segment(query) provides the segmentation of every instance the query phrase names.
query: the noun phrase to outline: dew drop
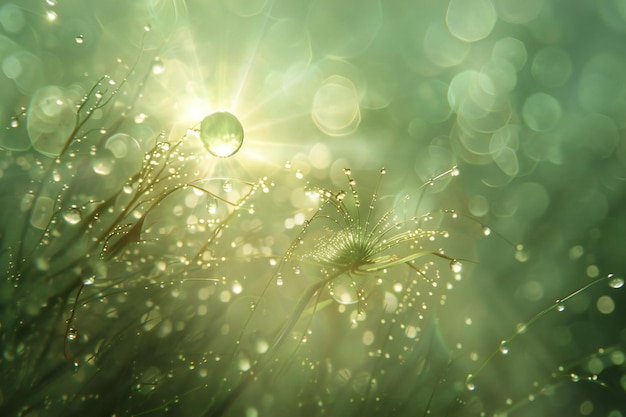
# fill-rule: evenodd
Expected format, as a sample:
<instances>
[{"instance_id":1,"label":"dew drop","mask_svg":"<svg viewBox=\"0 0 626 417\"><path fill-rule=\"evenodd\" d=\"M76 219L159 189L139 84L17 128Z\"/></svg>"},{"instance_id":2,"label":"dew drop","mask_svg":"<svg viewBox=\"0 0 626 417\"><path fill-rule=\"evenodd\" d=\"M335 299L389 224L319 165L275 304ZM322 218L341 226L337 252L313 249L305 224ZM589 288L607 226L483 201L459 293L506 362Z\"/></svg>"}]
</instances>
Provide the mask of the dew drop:
<instances>
[{"instance_id":1,"label":"dew drop","mask_svg":"<svg viewBox=\"0 0 626 417\"><path fill-rule=\"evenodd\" d=\"M212 215L216 214L217 210L217 203L215 200L208 203L208 212L211 216Z\"/></svg>"},{"instance_id":2,"label":"dew drop","mask_svg":"<svg viewBox=\"0 0 626 417\"><path fill-rule=\"evenodd\" d=\"M482 233L484 236L488 236L491 235L491 230L488 226L484 226L482 229Z\"/></svg>"},{"instance_id":3,"label":"dew drop","mask_svg":"<svg viewBox=\"0 0 626 417\"><path fill-rule=\"evenodd\" d=\"M79 35L75 37L75 40L76 44L82 44L84 43L84 39L83 35Z\"/></svg>"},{"instance_id":4,"label":"dew drop","mask_svg":"<svg viewBox=\"0 0 626 417\"><path fill-rule=\"evenodd\" d=\"M476 388L474 383L473 382L473 378L474 378L473 374L468 374L466 378L466 388L470 391L474 391L475 389Z\"/></svg>"},{"instance_id":5,"label":"dew drop","mask_svg":"<svg viewBox=\"0 0 626 417\"><path fill-rule=\"evenodd\" d=\"M63 218L68 224L72 224L73 225L79 223L81 219L81 212L74 206L69 209L63 213Z\"/></svg>"},{"instance_id":6,"label":"dew drop","mask_svg":"<svg viewBox=\"0 0 626 417\"><path fill-rule=\"evenodd\" d=\"M258 353L262 354L267 352L269 348L270 347L268 342L264 339L260 339L256 341L255 349Z\"/></svg>"},{"instance_id":7,"label":"dew drop","mask_svg":"<svg viewBox=\"0 0 626 417\"><path fill-rule=\"evenodd\" d=\"M76 340L78 336L78 332L77 331L74 327L70 327L67 331L67 333L66 337L68 341L72 341Z\"/></svg>"},{"instance_id":8,"label":"dew drop","mask_svg":"<svg viewBox=\"0 0 626 417\"><path fill-rule=\"evenodd\" d=\"M250 359L243 357L239 359L239 369L244 372L248 371L251 367Z\"/></svg>"},{"instance_id":9,"label":"dew drop","mask_svg":"<svg viewBox=\"0 0 626 417\"><path fill-rule=\"evenodd\" d=\"M452 168L450 172L451 176L456 177L460 175L460 171L458 167L456 167L456 166Z\"/></svg>"},{"instance_id":10,"label":"dew drop","mask_svg":"<svg viewBox=\"0 0 626 417\"><path fill-rule=\"evenodd\" d=\"M359 302L359 298L356 290L353 286L352 279L346 276L347 275L342 275L333 281L330 290L330 294L333 299L340 304L345 305L349 305L354 304Z\"/></svg>"},{"instance_id":11,"label":"dew drop","mask_svg":"<svg viewBox=\"0 0 626 417\"><path fill-rule=\"evenodd\" d=\"M152 68L152 70L153 74L157 75L162 74L165 70L165 66L163 62L158 58L157 57L154 61Z\"/></svg>"},{"instance_id":12,"label":"dew drop","mask_svg":"<svg viewBox=\"0 0 626 417\"><path fill-rule=\"evenodd\" d=\"M40 257L35 260L35 265L37 269L41 271L45 271L49 269L49 263L48 259L42 258Z\"/></svg>"},{"instance_id":13,"label":"dew drop","mask_svg":"<svg viewBox=\"0 0 626 417\"><path fill-rule=\"evenodd\" d=\"M91 276L81 277L81 279L84 285L93 285L95 282L95 275L89 275Z\"/></svg>"},{"instance_id":14,"label":"dew drop","mask_svg":"<svg viewBox=\"0 0 626 417\"><path fill-rule=\"evenodd\" d=\"M450 262L450 266L451 270L455 273L460 273L462 270L462 263L455 259Z\"/></svg>"},{"instance_id":15,"label":"dew drop","mask_svg":"<svg viewBox=\"0 0 626 417\"><path fill-rule=\"evenodd\" d=\"M13 128L15 128L19 127L19 121L16 117L12 117L14 118L11 118L10 126Z\"/></svg>"},{"instance_id":16,"label":"dew drop","mask_svg":"<svg viewBox=\"0 0 626 417\"><path fill-rule=\"evenodd\" d=\"M105 176L108 175L112 172L113 166L114 161L104 158L97 158L92 163L92 169L96 174Z\"/></svg>"},{"instance_id":17,"label":"dew drop","mask_svg":"<svg viewBox=\"0 0 626 417\"><path fill-rule=\"evenodd\" d=\"M222 186L224 192L228 193L232 191L232 182L228 180L225 180Z\"/></svg>"},{"instance_id":18,"label":"dew drop","mask_svg":"<svg viewBox=\"0 0 626 417\"><path fill-rule=\"evenodd\" d=\"M565 310L565 306L561 302L557 302L556 306L556 310L559 312L563 312Z\"/></svg>"},{"instance_id":19,"label":"dew drop","mask_svg":"<svg viewBox=\"0 0 626 417\"><path fill-rule=\"evenodd\" d=\"M134 122L137 124L141 124L145 121L148 116L144 113L138 113L134 118Z\"/></svg>"},{"instance_id":20,"label":"dew drop","mask_svg":"<svg viewBox=\"0 0 626 417\"><path fill-rule=\"evenodd\" d=\"M217 112L207 116L202 120L200 128L200 137L207 151L216 157L224 158L229 157L238 152L242 145L244 137L244 133L243 128L239 120L232 114L228 112Z\"/></svg>"},{"instance_id":21,"label":"dew drop","mask_svg":"<svg viewBox=\"0 0 626 417\"><path fill-rule=\"evenodd\" d=\"M515 259L519 262L524 262L528 261L529 257L529 256L525 249L523 245L519 244L516 247Z\"/></svg>"},{"instance_id":22,"label":"dew drop","mask_svg":"<svg viewBox=\"0 0 626 417\"><path fill-rule=\"evenodd\" d=\"M610 277L609 281L609 285L611 288L618 289L624 286L624 279L620 277L614 276L612 274L608 276Z\"/></svg>"},{"instance_id":23,"label":"dew drop","mask_svg":"<svg viewBox=\"0 0 626 417\"><path fill-rule=\"evenodd\" d=\"M503 340L504 341L501 341L499 349L501 354L503 355L507 355L509 352L509 350L507 342Z\"/></svg>"}]
</instances>

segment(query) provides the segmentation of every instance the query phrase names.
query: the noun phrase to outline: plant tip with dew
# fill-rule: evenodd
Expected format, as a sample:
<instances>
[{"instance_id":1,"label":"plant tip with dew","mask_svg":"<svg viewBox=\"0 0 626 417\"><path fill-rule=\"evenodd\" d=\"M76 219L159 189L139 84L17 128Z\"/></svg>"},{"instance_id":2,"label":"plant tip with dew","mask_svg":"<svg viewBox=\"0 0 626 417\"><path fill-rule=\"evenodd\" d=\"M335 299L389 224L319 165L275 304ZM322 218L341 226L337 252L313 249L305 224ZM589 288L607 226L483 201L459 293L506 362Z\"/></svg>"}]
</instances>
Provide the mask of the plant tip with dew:
<instances>
[{"instance_id":1,"label":"plant tip with dew","mask_svg":"<svg viewBox=\"0 0 626 417\"><path fill-rule=\"evenodd\" d=\"M367 330L363 338L365 347L371 349L375 344L409 335L417 341L420 333L425 338L431 312L445 303L445 293L463 270L463 262L444 253L442 247L451 235L449 231L437 226L428 227L436 213L407 215L408 196L401 198L392 206L382 210L379 195L383 176L388 172L382 168L367 205L361 205L361 198L350 168L343 169L349 191L334 191L324 188L311 189L319 198L320 204L280 260L271 280L267 283L261 293L261 299L268 298L273 291L286 291L288 286L303 286L302 280L317 276L316 281L301 289L298 301L288 317L275 333L267 350L252 366L229 396L205 415L217 415L229 409L243 393L245 389L266 367L271 365L291 341L298 341L291 354L303 349L303 340L311 341L310 327L320 326L312 321L315 313L334 303L340 312L352 311L348 320L341 320L351 329L376 325L388 327L388 335L378 341L371 330ZM245 340L257 313L263 314L262 310L256 310L245 322L237 340ZM398 355L416 355L412 360L416 360L424 354L420 346ZM456 172L454 167L436 176L433 181ZM244 344L238 342L233 356L238 355ZM451 212L442 210L439 215L446 217ZM393 320L384 319L386 314L392 314ZM394 323L403 323L397 331ZM410 208L418 213L420 206Z\"/></svg>"}]
</instances>

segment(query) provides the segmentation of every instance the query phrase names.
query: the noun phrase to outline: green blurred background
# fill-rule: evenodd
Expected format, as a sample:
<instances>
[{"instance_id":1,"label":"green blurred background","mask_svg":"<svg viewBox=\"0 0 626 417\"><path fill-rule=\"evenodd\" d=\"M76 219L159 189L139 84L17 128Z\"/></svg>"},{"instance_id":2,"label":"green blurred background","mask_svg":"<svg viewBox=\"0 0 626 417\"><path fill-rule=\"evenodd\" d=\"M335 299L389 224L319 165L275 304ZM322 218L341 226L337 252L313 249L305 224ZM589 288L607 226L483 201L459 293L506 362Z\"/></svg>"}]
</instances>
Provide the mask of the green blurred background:
<instances>
[{"instance_id":1,"label":"green blurred background","mask_svg":"<svg viewBox=\"0 0 626 417\"><path fill-rule=\"evenodd\" d=\"M292 311L306 285L297 284L276 297L288 300L265 322L248 314L248 304L266 296L263 285L275 278L267 259L279 261L316 205L307 199L307 185L349 190L343 169L350 167L362 200L368 202L384 166L388 172L382 181L377 216L407 194L421 197L417 212L453 210L466 215L453 225L444 249L449 256L465 260L463 278L441 301L427 301L434 341L416 355L434 364L402 393L400 378L413 378L401 369L425 365L396 359L374 364L379 383L374 384L372 370L361 380L342 369L327 371L349 380L352 388L292 371L270 380L279 393L270 401L254 388L238 400L232 415L423 415L430 405L434 415L581 415L622 416L626 405L624 293L600 282L568 301L563 312L552 310L508 344L509 354L496 356L480 371L474 392L458 386L464 374L478 369L486 358L524 322L574 291L611 273L623 277L625 263L626 209L626 3L622 0L394 0L111 0L95 2L72 0L0 1L0 177L3 196L2 258L8 272L2 288L2 383L0 403L15 416L19 396L24 396L22 415L80 415L84 407L102 407L102 415L136 415L154 409L154 414L205 415L218 391L232 389L221 379L251 367L227 356L223 362L238 363L236 371L211 365L189 367L183 356L214 356L232 341L233 334L267 326L271 335ZM133 137L128 155L92 153L92 171L80 172L76 193L102 199L120 189L158 138L174 144L187 133L193 155L205 153L199 140L200 121L215 111L229 111L242 123L245 139L239 152L230 158L198 157L186 166L198 177L252 181L266 175L274 185L268 195L254 199L254 211L236 221L212 255L225 257L197 281L176 287L185 297L171 295L169 286L137 295L137 308L113 315L85 305L83 328L103 325L103 336L129 375L93 366L90 371L58 372L54 388L23 394L41 382L35 375L16 392L9 381L33 363L20 360L14 336L22 325L38 315L49 284L16 282L10 266L22 241L11 229L27 211L19 206L24 190L41 179L33 171L52 162L75 125L75 104L103 74L122 85L110 105L93 114L93 128ZM318 367L361 350L366 339L348 336L349 321L322 315L332 307L311 315L316 352L286 355L294 364L316 356ZM171 248L164 245L146 258L159 269L141 278L170 275L178 282L182 269L170 268ZM72 300L60 301L59 322L30 328L37 335L53 333L62 341ZM120 395L108 396L97 391L119 385L97 385L83 393L77 386L106 374L119 383ZM158 336L141 348L120 339L133 325ZM189 218L176 219L176 201L159 208L164 223L190 225ZM168 381L149 394L128 394L141 380ZM393 332L377 320L367 325L377 342ZM420 188L426 182L456 165L461 176L436 180L432 187ZM382 407L350 405L354 395L388 403ZM162 306L155 326L144 324L153 302ZM234 180L235 197L223 186L224 198L237 202L246 187ZM396 338L382 344L381 352L400 350L405 342ZM305 399L320 397L319 404L346 401L343 406L306 405ZM411 389L420 390L415 408L410 403ZM174 372L203 370L200 378ZM225 316L209 304L229 305ZM194 236L180 232L181 248ZM99 313L118 324L101 325ZM41 292L29 311L28 296ZM480 225L488 225L493 234L484 237ZM213 199L219 210L229 211L220 199ZM308 381L299 392L297 376ZM110 158L123 159L111 170ZM179 303L194 305L191 313Z\"/></svg>"}]
</instances>

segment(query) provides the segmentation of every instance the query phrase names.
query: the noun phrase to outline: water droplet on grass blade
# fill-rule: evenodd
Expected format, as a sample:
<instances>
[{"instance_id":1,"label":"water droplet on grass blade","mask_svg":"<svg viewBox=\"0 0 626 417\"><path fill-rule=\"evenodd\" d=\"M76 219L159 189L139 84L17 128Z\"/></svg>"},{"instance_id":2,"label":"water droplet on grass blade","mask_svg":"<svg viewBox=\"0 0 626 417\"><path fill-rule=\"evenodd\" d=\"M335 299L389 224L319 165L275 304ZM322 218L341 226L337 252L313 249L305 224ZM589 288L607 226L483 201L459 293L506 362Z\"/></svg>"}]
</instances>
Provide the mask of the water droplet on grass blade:
<instances>
[{"instance_id":1,"label":"water droplet on grass blade","mask_svg":"<svg viewBox=\"0 0 626 417\"><path fill-rule=\"evenodd\" d=\"M77 207L72 207L66 211L63 215L64 220L69 224L76 224L80 222L81 218L81 214Z\"/></svg>"},{"instance_id":2,"label":"water droplet on grass blade","mask_svg":"<svg viewBox=\"0 0 626 417\"><path fill-rule=\"evenodd\" d=\"M624 285L624 279L620 277L614 276L611 273L609 280L609 285L611 288L618 289L623 287Z\"/></svg>"},{"instance_id":3,"label":"water droplet on grass blade","mask_svg":"<svg viewBox=\"0 0 626 417\"><path fill-rule=\"evenodd\" d=\"M458 273L462 272L463 265L462 264L462 263L457 260L452 260L450 263L450 267L453 272Z\"/></svg>"},{"instance_id":4,"label":"water droplet on grass blade","mask_svg":"<svg viewBox=\"0 0 626 417\"><path fill-rule=\"evenodd\" d=\"M476 388L474 382L473 384L474 375L472 374L468 374L466 378L466 388L470 391L474 391L475 389Z\"/></svg>"},{"instance_id":5,"label":"water droplet on grass blade","mask_svg":"<svg viewBox=\"0 0 626 417\"><path fill-rule=\"evenodd\" d=\"M66 337L68 341L72 341L76 340L78 336L78 332L74 327L70 327L67 331Z\"/></svg>"},{"instance_id":6,"label":"water droplet on grass blade","mask_svg":"<svg viewBox=\"0 0 626 417\"><path fill-rule=\"evenodd\" d=\"M515 259L520 262L524 262L528 261L529 257L529 256L525 249L523 245L520 244L516 246L516 248Z\"/></svg>"}]
</instances>

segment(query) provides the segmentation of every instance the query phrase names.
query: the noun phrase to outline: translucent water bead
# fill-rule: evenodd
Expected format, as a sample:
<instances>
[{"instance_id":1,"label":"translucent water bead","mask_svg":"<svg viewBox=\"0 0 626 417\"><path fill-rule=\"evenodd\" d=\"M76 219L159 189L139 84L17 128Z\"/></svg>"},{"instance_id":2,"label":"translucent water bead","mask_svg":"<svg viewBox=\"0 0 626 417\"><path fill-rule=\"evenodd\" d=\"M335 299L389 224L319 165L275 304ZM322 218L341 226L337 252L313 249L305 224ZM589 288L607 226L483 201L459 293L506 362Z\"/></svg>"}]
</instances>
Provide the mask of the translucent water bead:
<instances>
[{"instance_id":1,"label":"translucent water bead","mask_svg":"<svg viewBox=\"0 0 626 417\"><path fill-rule=\"evenodd\" d=\"M244 137L244 133L243 128L239 120L232 114L228 112L217 112L207 116L202 120L200 130L200 136L203 143L208 152L217 157L224 158L231 156L238 152L242 145Z\"/></svg>"}]
</instances>

